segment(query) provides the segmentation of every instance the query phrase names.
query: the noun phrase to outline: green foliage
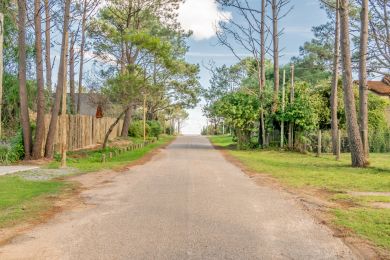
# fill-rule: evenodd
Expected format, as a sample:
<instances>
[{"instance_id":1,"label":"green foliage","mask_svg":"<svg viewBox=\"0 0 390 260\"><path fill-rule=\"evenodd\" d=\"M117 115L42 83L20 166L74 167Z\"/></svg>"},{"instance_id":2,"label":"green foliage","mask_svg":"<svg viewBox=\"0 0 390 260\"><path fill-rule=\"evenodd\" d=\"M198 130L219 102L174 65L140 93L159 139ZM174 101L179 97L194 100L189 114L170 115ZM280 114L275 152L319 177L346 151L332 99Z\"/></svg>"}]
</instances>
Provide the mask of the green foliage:
<instances>
[{"instance_id":1,"label":"green foliage","mask_svg":"<svg viewBox=\"0 0 390 260\"><path fill-rule=\"evenodd\" d=\"M290 122L294 123L296 127L300 130L305 131L310 131L315 129L318 127L320 114L325 115L322 113L330 109L324 109L323 101L321 96L313 91L310 91L308 83L302 82L297 82L295 89L295 96L294 103L287 103L286 108L283 114L280 110L276 117L279 121L283 120L286 122Z\"/></svg>"},{"instance_id":2,"label":"green foliage","mask_svg":"<svg viewBox=\"0 0 390 260\"><path fill-rule=\"evenodd\" d=\"M250 130L253 128L254 124L258 117L259 102L257 98L251 95L241 92L236 92L227 95L223 97L218 101L216 102L215 107L217 114L225 118L227 122L236 128L243 130Z\"/></svg>"},{"instance_id":3,"label":"green foliage","mask_svg":"<svg viewBox=\"0 0 390 260\"><path fill-rule=\"evenodd\" d=\"M3 124L6 126L5 131L3 134L8 137L14 135L18 128L20 123L19 87L17 75L13 75L6 73L4 76L3 98L2 117ZM27 95L29 96L28 105L30 109L35 109L36 91L35 82L31 81L27 81Z\"/></svg>"},{"instance_id":4,"label":"green foliage","mask_svg":"<svg viewBox=\"0 0 390 260\"><path fill-rule=\"evenodd\" d=\"M143 137L144 133L144 125L142 120L134 120L131 124L129 128L129 136L139 138ZM146 124L146 135L148 136L150 131L150 127L149 124Z\"/></svg>"},{"instance_id":5,"label":"green foliage","mask_svg":"<svg viewBox=\"0 0 390 260\"><path fill-rule=\"evenodd\" d=\"M390 130L388 126L387 128L381 129L372 130L370 133L369 138L369 143L370 151L376 153L385 153L390 152Z\"/></svg>"},{"instance_id":6,"label":"green foliage","mask_svg":"<svg viewBox=\"0 0 390 260\"><path fill-rule=\"evenodd\" d=\"M379 96L372 93L369 93L368 98L368 111L369 127L371 130L375 130L384 129L388 128L388 123L386 119L386 116L384 112L390 105L388 98L384 98Z\"/></svg>"},{"instance_id":7,"label":"green foliage","mask_svg":"<svg viewBox=\"0 0 390 260\"><path fill-rule=\"evenodd\" d=\"M250 135L255 126L255 122L258 120L259 110L259 101L257 97L252 95L241 92L234 92L224 96L214 104L214 108L218 116L224 118L225 122L233 127L236 131L237 136L240 149L249 148L250 146Z\"/></svg>"},{"instance_id":8,"label":"green foliage","mask_svg":"<svg viewBox=\"0 0 390 260\"><path fill-rule=\"evenodd\" d=\"M148 107L154 107L148 112L154 114L158 111L165 111L170 108L192 108L199 102L199 84L198 77L199 65L190 64L185 61L185 54L187 50L186 39L189 35L181 30L176 21L176 17L173 13L173 3L178 0L169 0L163 4L158 1L150 1L144 4L140 2L107 1L107 5L99 10L98 16L91 21L89 28L90 34L96 54L104 61L102 76L108 80L103 92L112 103L119 104L125 107L130 103L137 104L143 99L143 95L147 96ZM112 57L115 57L116 64L112 63ZM122 52L125 45L125 58Z\"/></svg>"},{"instance_id":9,"label":"green foliage","mask_svg":"<svg viewBox=\"0 0 390 260\"><path fill-rule=\"evenodd\" d=\"M163 130L161 125L159 121L151 120L153 121L148 121L147 123L149 127L149 131L148 133L150 137L154 137L159 138L160 134L161 136L162 130Z\"/></svg>"},{"instance_id":10,"label":"green foliage","mask_svg":"<svg viewBox=\"0 0 390 260\"><path fill-rule=\"evenodd\" d=\"M24 155L24 151L23 138L22 131L23 130L19 129L16 134L11 140L9 145L0 147L0 162L6 164L7 164L19 161L19 160L23 159Z\"/></svg>"}]
</instances>

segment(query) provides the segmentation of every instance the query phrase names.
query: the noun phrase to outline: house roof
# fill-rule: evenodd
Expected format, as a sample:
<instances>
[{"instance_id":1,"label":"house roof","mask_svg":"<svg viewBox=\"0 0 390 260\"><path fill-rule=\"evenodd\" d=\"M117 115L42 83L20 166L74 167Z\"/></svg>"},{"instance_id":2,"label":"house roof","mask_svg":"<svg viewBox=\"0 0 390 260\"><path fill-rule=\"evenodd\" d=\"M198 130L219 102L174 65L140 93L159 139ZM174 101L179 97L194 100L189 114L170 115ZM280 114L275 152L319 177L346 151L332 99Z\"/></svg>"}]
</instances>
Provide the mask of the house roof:
<instances>
[{"instance_id":1,"label":"house roof","mask_svg":"<svg viewBox=\"0 0 390 260\"><path fill-rule=\"evenodd\" d=\"M380 95L383 95L390 96L390 85L387 84L381 81L368 81L368 89Z\"/></svg>"},{"instance_id":2,"label":"house roof","mask_svg":"<svg viewBox=\"0 0 390 260\"><path fill-rule=\"evenodd\" d=\"M390 96L390 75L386 75L383 79L382 81L368 81L368 89L373 92L379 95Z\"/></svg>"}]
</instances>

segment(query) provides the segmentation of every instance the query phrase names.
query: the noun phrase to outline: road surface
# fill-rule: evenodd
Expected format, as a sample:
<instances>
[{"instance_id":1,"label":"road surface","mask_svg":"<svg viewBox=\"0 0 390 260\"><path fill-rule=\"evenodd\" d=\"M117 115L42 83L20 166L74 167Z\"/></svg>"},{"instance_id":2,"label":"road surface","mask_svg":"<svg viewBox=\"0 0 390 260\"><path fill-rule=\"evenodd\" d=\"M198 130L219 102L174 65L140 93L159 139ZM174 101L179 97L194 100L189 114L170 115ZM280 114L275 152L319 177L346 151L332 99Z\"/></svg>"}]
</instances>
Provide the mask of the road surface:
<instances>
[{"instance_id":1,"label":"road surface","mask_svg":"<svg viewBox=\"0 0 390 260\"><path fill-rule=\"evenodd\" d=\"M149 162L135 167L113 178L112 182L103 184L82 194L88 207L63 213L46 224L40 226L16 238L9 244L0 248L0 259L179 259L355 259L353 253L340 239L333 237L332 233L326 226L319 224L299 207L291 196L279 190L257 185L238 168L224 159L220 152L213 149L208 140L203 137L180 137L167 148L163 150Z\"/></svg>"}]
</instances>

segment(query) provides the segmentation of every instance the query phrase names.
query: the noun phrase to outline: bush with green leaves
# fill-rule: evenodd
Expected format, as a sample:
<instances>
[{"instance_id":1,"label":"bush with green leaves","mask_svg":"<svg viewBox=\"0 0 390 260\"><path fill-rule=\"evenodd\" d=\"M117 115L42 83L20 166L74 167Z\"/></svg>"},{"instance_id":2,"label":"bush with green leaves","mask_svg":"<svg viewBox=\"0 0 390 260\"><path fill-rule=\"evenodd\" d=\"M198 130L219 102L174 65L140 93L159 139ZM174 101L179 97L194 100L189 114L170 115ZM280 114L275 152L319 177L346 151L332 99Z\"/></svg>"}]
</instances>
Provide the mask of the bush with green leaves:
<instances>
[{"instance_id":1,"label":"bush with green leaves","mask_svg":"<svg viewBox=\"0 0 390 260\"><path fill-rule=\"evenodd\" d=\"M246 149L251 147L250 142L251 144L250 136L254 129L259 116L259 101L257 97L243 92L234 92L224 96L214 104L214 108L218 116L225 119L225 122L233 127L237 136L238 146L239 149Z\"/></svg>"},{"instance_id":2,"label":"bush with green leaves","mask_svg":"<svg viewBox=\"0 0 390 260\"><path fill-rule=\"evenodd\" d=\"M162 127L159 121L151 120L153 121L148 121L147 123L149 127L149 136L152 137L156 137L158 139L162 132Z\"/></svg>"},{"instance_id":3,"label":"bush with green leaves","mask_svg":"<svg viewBox=\"0 0 390 260\"><path fill-rule=\"evenodd\" d=\"M7 164L15 162L20 160L24 158L25 153L24 152L23 137L21 129L17 130L17 134L13 137L8 145L4 145L0 147L0 162L4 164Z\"/></svg>"},{"instance_id":4,"label":"bush with green leaves","mask_svg":"<svg viewBox=\"0 0 390 260\"><path fill-rule=\"evenodd\" d=\"M143 137L144 133L144 125L142 120L134 120L131 124L129 128L129 136L139 138ZM146 135L148 136L150 131L150 127L147 123L146 125Z\"/></svg>"}]
</instances>

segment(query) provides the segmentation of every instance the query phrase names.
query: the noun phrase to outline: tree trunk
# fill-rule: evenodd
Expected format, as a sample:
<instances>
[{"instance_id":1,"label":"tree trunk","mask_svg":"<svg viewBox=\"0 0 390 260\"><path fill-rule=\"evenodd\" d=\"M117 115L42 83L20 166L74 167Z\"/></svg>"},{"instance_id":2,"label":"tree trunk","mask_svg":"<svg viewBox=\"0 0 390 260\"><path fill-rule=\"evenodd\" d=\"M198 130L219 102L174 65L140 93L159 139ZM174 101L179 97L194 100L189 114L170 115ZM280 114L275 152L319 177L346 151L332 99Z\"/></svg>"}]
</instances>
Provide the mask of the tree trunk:
<instances>
[{"instance_id":1,"label":"tree trunk","mask_svg":"<svg viewBox=\"0 0 390 260\"><path fill-rule=\"evenodd\" d=\"M340 0L340 29L341 51L341 55L343 74L343 83L344 99L346 119L352 163L352 167L364 167L366 164L362 142L357 121L357 116L356 111L355 100L353 91L352 70L351 58L349 28L349 0Z\"/></svg>"},{"instance_id":2,"label":"tree trunk","mask_svg":"<svg viewBox=\"0 0 390 260\"><path fill-rule=\"evenodd\" d=\"M124 116L127 111L128 109L129 111L130 106L128 106L117 118L115 121L110 127L105 136L104 141L102 147L102 149L105 149L107 146L107 142L108 144L109 137L115 127L119 122L122 117Z\"/></svg>"},{"instance_id":3,"label":"tree trunk","mask_svg":"<svg viewBox=\"0 0 390 260\"><path fill-rule=\"evenodd\" d=\"M131 123L132 115L133 111L132 106L129 106L125 113L125 115L122 129L121 136L124 137L128 137L129 133L129 128Z\"/></svg>"},{"instance_id":4,"label":"tree trunk","mask_svg":"<svg viewBox=\"0 0 390 260\"><path fill-rule=\"evenodd\" d=\"M81 101L81 97L83 82L83 78L84 58L85 47L86 37L85 33L86 29L87 9L87 0L84 0L84 6L82 20L82 34L81 38L80 55L79 79L78 94L77 109L77 113L80 114Z\"/></svg>"},{"instance_id":5,"label":"tree trunk","mask_svg":"<svg viewBox=\"0 0 390 260\"><path fill-rule=\"evenodd\" d=\"M52 73L51 54L51 42L50 44L51 38L51 30L50 32L51 26L51 20L50 11L49 0L45 0L44 2L45 6L45 49L46 69L46 83L47 89L50 95L50 101L52 98Z\"/></svg>"},{"instance_id":6,"label":"tree trunk","mask_svg":"<svg viewBox=\"0 0 390 260\"><path fill-rule=\"evenodd\" d=\"M38 159L42 157L42 147L44 139L45 130L45 126L44 122L45 118L45 106L44 83L43 60L42 42L41 13L41 7L40 0L34 0L34 16L35 34L36 66L37 88L37 115L35 136L35 140L32 155L33 159Z\"/></svg>"},{"instance_id":7,"label":"tree trunk","mask_svg":"<svg viewBox=\"0 0 390 260\"><path fill-rule=\"evenodd\" d=\"M338 73L340 54L339 56L340 48L340 21L339 4L339 0L336 0L336 12L335 35L334 55L333 66L333 75L332 79L331 100L330 99L331 107L331 123L332 145L332 150L334 155L336 155L338 148L337 144L338 140L338 117L337 113L338 109Z\"/></svg>"},{"instance_id":8,"label":"tree trunk","mask_svg":"<svg viewBox=\"0 0 390 260\"><path fill-rule=\"evenodd\" d=\"M259 138L258 142L260 147L264 147L265 143L265 139L266 135L265 130L264 105L264 97L265 75L265 56L266 52L265 47L265 20L266 4L266 0L262 0L261 5L262 5L261 14L260 37L260 49L261 47L260 54L260 69L259 73L261 74L259 76L260 106L259 131Z\"/></svg>"},{"instance_id":9,"label":"tree trunk","mask_svg":"<svg viewBox=\"0 0 390 260\"><path fill-rule=\"evenodd\" d=\"M69 24L70 0L65 0L65 8L64 19L62 40L61 51L61 55L58 73L58 82L56 91L56 95L54 105L52 111L48 134L45 149L45 158L52 158L54 154L54 141L55 135L57 128L58 115L59 113L61 100L62 96L62 92L64 87L66 88L65 84L65 80L66 75L64 74L65 70L64 67L68 65L65 63L67 52L67 32Z\"/></svg>"},{"instance_id":10,"label":"tree trunk","mask_svg":"<svg viewBox=\"0 0 390 260\"><path fill-rule=\"evenodd\" d=\"M19 86L20 108L20 115L23 134L23 139L25 154L25 159L31 159L31 148L32 141L30 124L28 106L28 100L26 82L26 29L25 25L26 21L26 0L18 0L18 38L19 60L19 66L18 70L19 78Z\"/></svg>"},{"instance_id":11,"label":"tree trunk","mask_svg":"<svg viewBox=\"0 0 390 260\"><path fill-rule=\"evenodd\" d=\"M278 104L279 82L280 81L279 76L279 42L278 21L278 5L277 0L272 0L272 10L273 16L272 14L273 30L273 42L274 74L274 94L273 101L272 112L276 112Z\"/></svg>"},{"instance_id":12,"label":"tree trunk","mask_svg":"<svg viewBox=\"0 0 390 260\"><path fill-rule=\"evenodd\" d=\"M72 31L71 38L71 43L69 53L69 79L70 99L70 114L75 114L76 110L75 103L75 56L74 47L75 41L74 34Z\"/></svg>"},{"instance_id":13,"label":"tree trunk","mask_svg":"<svg viewBox=\"0 0 390 260\"><path fill-rule=\"evenodd\" d=\"M2 135L2 117L3 97L3 75L4 69L3 59L3 55L4 35L4 15L1 11L0 13L0 138Z\"/></svg>"},{"instance_id":14,"label":"tree trunk","mask_svg":"<svg viewBox=\"0 0 390 260\"><path fill-rule=\"evenodd\" d=\"M65 63L63 75L64 73L63 84L63 85L61 97L61 109L60 124L61 138L60 143L61 151L61 168L66 168L66 164L67 138L67 119L66 115L67 111L67 89L66 85L67 79L67 65L68 61L67 56L65 54L64 65ZM65 53L67 52L69 40L68 36L68 32L66 30L65 39L66 37L65 46Z\"/></svg>"},{"instance_id":15,"label":"tree trunk","mask_svg":"<svg viewBox=\"0 0 390 260\"><path fill-rule=\"evenodd\" d=\"M285 90L286 76L286 72L287 71L283 70L283 74L282 89L282 111L283 115L285 111ZM284 118L281 122L280 139L280 146L282 150L284 147L284 139L285 129L285 125Z\"/></svg>"},{"instance_id":16,"label":"tree trunk","mask_svg":"<svg viewBox=\"0 0 390 260\"><path fill-rule=\"evenodd\" d=\"M368 160L369 153L368 132L368 97L367 74L367 62L368 40L368 4L368 0L362 0L361 19L360 45L359 75L359 104L361 136L363 145L365 159Z\"/></svg>"},{"instance_id":17,"label":"tree trunk","mask_svg":"<svg viewBox=\"0 0 390 260\"><path fill-rule=\"evenodd\" d=\"M290 85L290 104L293 104L295 99L295 69L294 65L291 65L291 74ZM288 135L288 147L289 149L293 149L294 147L294 122L290 122L289 124Z\"/></svg>"}]
</instances>

